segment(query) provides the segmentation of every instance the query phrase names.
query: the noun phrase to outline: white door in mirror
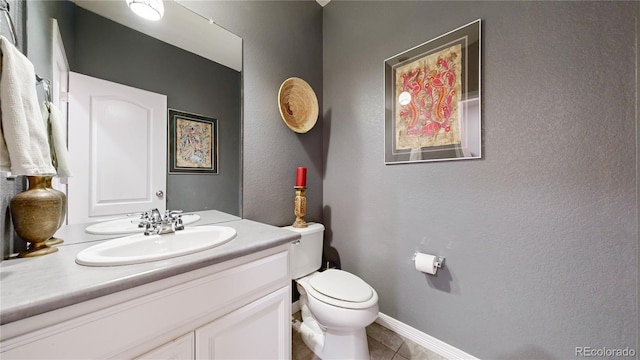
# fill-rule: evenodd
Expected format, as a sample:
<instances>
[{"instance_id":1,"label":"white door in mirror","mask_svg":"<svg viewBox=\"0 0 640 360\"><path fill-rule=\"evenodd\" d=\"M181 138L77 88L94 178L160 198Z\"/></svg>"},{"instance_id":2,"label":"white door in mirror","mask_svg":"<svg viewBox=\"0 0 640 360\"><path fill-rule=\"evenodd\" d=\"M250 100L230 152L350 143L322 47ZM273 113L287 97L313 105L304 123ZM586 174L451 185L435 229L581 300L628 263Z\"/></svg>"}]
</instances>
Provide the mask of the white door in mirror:
<instances>
[{"instance_id":1,"label":"white door in mirror","mask_svg":"<svg viewBox=\"0 0 640 360\"><path fill-rule=\"evenodd\" d=\"M213 248L224 244L235 238L237 233L235 229L225 226L208 225L204 226L194 227L168 234L147 236L139 234L119 238L95 245L80 252L75 259L77 264L89 266L104 266L127 265L154 261L186 255Z\"/></svg>"},{"instance_id":2,"label":"white door in mirror","mask_svg":"<svg viewBox=\"0 0 640 360\"><path fill-rule=\"evenodd\" d=\"M166 205L164 193L166 189L167 110L167 96L76 73L70 72L69 77L69 148L73 177L69 177L68 198L68 224L87 223L112 219L116 216L156 208L164 212ZM163 191L163 197L156 196L157 191Z\"/></svg>"}]
</instances>

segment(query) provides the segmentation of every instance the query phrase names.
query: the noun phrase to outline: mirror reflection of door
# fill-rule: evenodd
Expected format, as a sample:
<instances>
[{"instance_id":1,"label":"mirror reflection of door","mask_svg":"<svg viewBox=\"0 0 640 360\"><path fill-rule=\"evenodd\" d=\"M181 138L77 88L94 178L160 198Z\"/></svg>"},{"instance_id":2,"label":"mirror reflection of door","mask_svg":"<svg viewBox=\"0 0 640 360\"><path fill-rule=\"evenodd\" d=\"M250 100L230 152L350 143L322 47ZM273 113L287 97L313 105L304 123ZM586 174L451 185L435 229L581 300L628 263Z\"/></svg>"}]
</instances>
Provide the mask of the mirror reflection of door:
<instances>
[{"instance_id":1,"label":"mirror reflection of door","mask_svg":"<svg viewBox=\"0 0 640 360\"><path fill-rule=\"evenodd\" d=\"M166 169L167 96L71 72L69 76L69 148L73 177L69 178L68 209L68 224L93 222L121 217L127 214L157 208L161 211L165 211Z\"/></svg>"}]
</instances>

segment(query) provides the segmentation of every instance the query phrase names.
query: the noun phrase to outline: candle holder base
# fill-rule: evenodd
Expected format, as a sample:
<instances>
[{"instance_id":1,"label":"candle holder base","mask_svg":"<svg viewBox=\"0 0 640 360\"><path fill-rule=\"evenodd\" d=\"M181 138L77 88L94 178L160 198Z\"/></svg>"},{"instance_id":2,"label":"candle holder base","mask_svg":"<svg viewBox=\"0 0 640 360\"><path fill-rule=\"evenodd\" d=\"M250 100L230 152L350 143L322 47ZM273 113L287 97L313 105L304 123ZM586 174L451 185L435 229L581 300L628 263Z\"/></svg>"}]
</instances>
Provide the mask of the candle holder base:
<instances>
[{"instance_id":1,"label":"candle holder base","mask_svg":"<svg viewBox=\"0 0 640 360\"><path fill-rule=\"evenodd\" d=\"M297 218L292 225L292 227L297 228L304 228L308 227L308 223L303 219L301 218Z\"/></svg>"},{"instance_id":2,"label":"candle holder base","mask_svg":"<svg viewBox=\"0 0 640 360\"><path fill-rule=\"evenodd\" d=\"M294 212L295 216L296 214L296 219L292 225L293 227L298 228L305 228L309 226L304 219L304 217L306 214L306 187L302 186L294 186L295 191Z\"/></svg>"}]
</instances>

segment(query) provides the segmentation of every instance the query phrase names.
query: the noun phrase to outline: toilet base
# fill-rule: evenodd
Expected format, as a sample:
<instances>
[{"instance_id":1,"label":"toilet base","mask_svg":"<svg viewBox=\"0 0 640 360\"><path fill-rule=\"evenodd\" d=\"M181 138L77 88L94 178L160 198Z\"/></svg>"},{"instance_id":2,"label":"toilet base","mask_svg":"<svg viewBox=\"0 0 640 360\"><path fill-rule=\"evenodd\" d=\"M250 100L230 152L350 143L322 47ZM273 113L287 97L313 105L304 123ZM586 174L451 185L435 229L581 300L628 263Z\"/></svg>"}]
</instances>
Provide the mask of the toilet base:
<instances>
[{"instance_id":1,"label":"toilet base","mask_svg":"<svg viewBox=\"0 0 640 360\"><path fill-rule=\"evenodd\" d=\"M306 346L313 351L316 356L323 360L342 360L346 359L361 360L370 360L370 356L368 348L368 342L365 328L346 331L334 330L328 329L320 325L314 317L309 312L306 304L303 304L301 311L303 320L299 327L302 339Z\"/></svg>"},{"instance_id":2,"label":"toilet base","mask_svg":"<svg viewBox=\"0 0 640 360\"><path fill-rule=\"evenodd\" d=\"M359 360L370 360L367 337L365 329L347 332L337 332L328 330L323 332L318 332L314 325L305 324L303 322L300 328L302 335L301 337L306 346L313 351L316 356L323 360L342 360L346 359Z\"/></svg>"},{"instance_id":3,"label":"toilet base","mask_svg":"<svg viewBox=\"0 0 640 360\"><path fill-rule=\"evenodd\" d=\"M326 360L350 359L359 360L370 360L367 338L365 329L360 329L352 332L346 333L327 331L325 336L325 345L321 355L317 354L321 359Z\"/></svg>"}]
</instances>

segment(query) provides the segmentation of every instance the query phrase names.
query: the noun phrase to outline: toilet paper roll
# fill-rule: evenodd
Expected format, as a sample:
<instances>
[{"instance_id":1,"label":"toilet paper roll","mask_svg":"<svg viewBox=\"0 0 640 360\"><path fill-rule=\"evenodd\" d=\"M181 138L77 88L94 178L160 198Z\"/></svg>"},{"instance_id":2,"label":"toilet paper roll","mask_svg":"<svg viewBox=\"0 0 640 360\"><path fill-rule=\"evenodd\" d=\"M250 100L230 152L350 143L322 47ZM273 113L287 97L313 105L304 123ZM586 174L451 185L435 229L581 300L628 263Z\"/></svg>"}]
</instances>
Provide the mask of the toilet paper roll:
<instances>
[{"instance_id":1,"label":"toilet paper roll","mask_svg":"<svg viewBox=\"0 0 640 360\"><path fill-rule=\"evenodd\" d=\"M414 260L416 270L423 272L428 274L435 275L437 271L437 264L438 260L436 256L420 253L416 253Z\"/></svg>"}]
</instances>

